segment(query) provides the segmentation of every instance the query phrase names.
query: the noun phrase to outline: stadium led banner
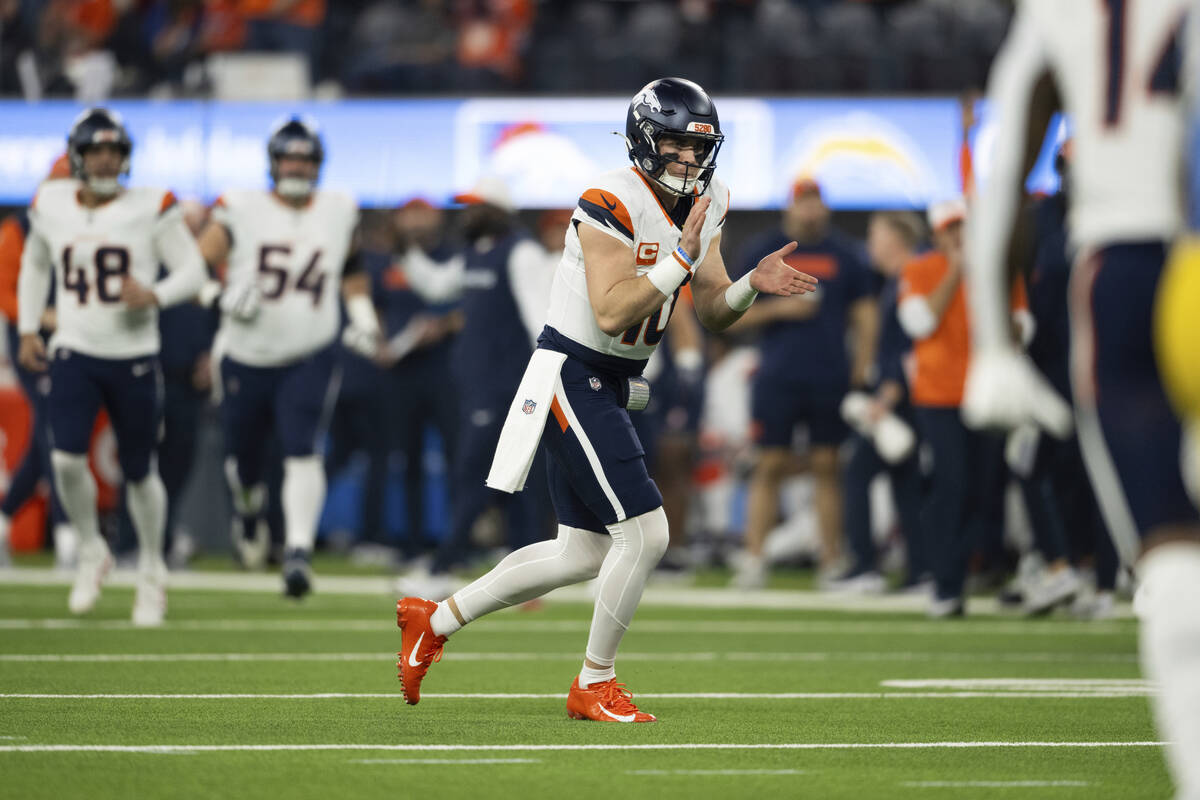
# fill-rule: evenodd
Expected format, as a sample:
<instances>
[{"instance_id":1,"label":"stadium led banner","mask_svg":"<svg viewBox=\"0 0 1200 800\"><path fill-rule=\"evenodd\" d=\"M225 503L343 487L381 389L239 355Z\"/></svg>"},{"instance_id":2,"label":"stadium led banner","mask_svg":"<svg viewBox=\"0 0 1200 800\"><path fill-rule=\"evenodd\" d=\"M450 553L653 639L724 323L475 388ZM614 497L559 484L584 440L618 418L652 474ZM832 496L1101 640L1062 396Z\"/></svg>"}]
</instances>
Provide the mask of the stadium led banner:
<instances>
[{"instance_id":1,"label":"stadium led banner","mask_svg":"<svg viewBox=\"0 0 1200 800\"><path fill-rule=\"evenodd\" d=\"M274 120L295 112L313 117L322 129L328 153L322 184L352 192L364 206L393 205L418 195L443 204L487 173L507 179L520 206L534 208L573 206L590 175L627 163L622 138L627 102L625 98L361 100L280 104L191 101L115 101L110 105L124 116L135 144L131 182L170 188L180 196L213 200L223 189L263 186L267 175L265 140ZM771 209L785 204L792 181L801 174L817 178L831 207L842 210L918 207L958 191L958 105L954 99L762 99L717 97L727 141L719 155L719 173L731 187L734 209ZM42 102L0 101L0 205L25 204L64 146L66 131L81 107L69 101ZM1041 189L1053 183L1046 158L1030 183ZM986 124L976 140L987 141Z\"/></svg>"}]
</instances>

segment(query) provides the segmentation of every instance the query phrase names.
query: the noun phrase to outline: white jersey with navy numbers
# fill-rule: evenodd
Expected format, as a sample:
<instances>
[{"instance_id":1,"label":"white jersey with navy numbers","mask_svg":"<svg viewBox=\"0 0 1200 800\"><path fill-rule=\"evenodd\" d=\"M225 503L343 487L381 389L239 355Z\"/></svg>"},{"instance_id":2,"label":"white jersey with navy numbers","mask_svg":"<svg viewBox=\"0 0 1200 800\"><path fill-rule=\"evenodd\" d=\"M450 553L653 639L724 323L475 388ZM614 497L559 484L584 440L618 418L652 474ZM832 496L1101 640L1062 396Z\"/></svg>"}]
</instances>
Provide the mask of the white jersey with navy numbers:
<instances>
[{"instance_id":1,"label":"white jersey with navy numbers","mask_svg":"<svg viewBox=\"0 0 1200 800\"><path fill-rule=\"evenodd\" d=\"M228 287L256 284L262 296L259 312L247 322L225 314L220 331L229 357L251 366L276 366L290 363L330 344L338 334L342 269L351 249L359 211L353 198L341 192L314 191L309 203L298 209L286 204L269 190L228 192L219 199L213 210L213 219L226 227L231 239L226 278Z\"/></svg>"},{"instance_id":2,"label":"white jersey with navy numbers","mask_svg":"<svg viewBox=\"0 0 1200 800\"><path fill-rule=\"evenodd\" d=\"M162 189L130 187L99 207L89 208L79 202L80 182L73 179L47 181L39 190L29 211L30 231L23 254L20 287L20 330L24 333L37 330L38 317L45 306L52 272L55 285L56 329L50 343L51 349L65 348L98 358L129 359L156 353L160 345L157 308L128 309L121 299L121 290L127 276L147 287L155 287L160 264L189 274L176 274L169 282L182 289L166 303L160 294L160 305L169 305L194 294L203 278L203 263L172 194Z\"/></svg>"},{"instance_id":3,"label":"white jersey with navy numbers","mask_svg":"<svg viewBox=\"0 0 1200 800\"><path fill-rule=\"evenodd\" d=\"M1179 81L1182 27L1189 0L1024 0L1019 6L1004 58L1024 63L1023 70L1049 71L1059 91L1072 132L1070 233L1075 245L1095 248L1113 242L1171 238L1179 229L1182 219L1180 180L1183 119ZM997 146L1020 146L1019 142L997 142Z\"/></svg>"},{"instance_id":4,"label":"white jersey with navy numbers","mask_svg":"<svg viewBox=\"0 0 1200 800\"><path fill-rule=\"evenodd\" d=\"M587 225L602 231L628 245L633 250L638 276L642 275L664 258L669 258L680 242L681 233L656 195L650 182L632 166L603 174L581 196L565 238L565 248L553 280L547 324L568 338L601 354L639 360L648 359L662 338L679 294L678 290L646 319L618 336L610 336L600 329L589 300L583 254L577 230L577 225ZM712 198L701 230L700 252L694 263L701 264L713 240L721 232L729 203L729 191L715 176L703 195Z\"/></svg>"}]
</instances>

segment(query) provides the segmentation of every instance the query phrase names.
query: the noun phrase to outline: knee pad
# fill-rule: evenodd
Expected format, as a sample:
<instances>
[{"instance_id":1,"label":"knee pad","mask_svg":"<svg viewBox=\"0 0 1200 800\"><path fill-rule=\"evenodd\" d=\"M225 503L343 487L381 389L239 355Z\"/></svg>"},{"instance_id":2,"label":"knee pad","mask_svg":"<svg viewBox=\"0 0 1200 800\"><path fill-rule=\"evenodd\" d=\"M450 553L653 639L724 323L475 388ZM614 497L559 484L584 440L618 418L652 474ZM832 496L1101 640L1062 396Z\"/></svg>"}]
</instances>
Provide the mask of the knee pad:
<instances>
[{"instance_id":1,"label":"knee pad","mask_svg":"<svg viewBox=\"0 0 1200 800\"><path fill-rule=\"evenodd\" d=\"M573 583L596 578L613 541L610 536L583 529L559 524L557 540L560 544L559 556L572 570L569 576Z\"/></svg>"},{"instance_id":2,"label":"knee pad","mask_svg":"<svg viewBox=\"0 0 1200 800\"><path fill-rule=\"evenodd\" d=\"M650 561L655 566L665 553L669 543L669 525L663 508L660 506L653 510L612 525L607 526L615 545L639 549L641 554L638 561Z\"/></svg>"}]
</instances>

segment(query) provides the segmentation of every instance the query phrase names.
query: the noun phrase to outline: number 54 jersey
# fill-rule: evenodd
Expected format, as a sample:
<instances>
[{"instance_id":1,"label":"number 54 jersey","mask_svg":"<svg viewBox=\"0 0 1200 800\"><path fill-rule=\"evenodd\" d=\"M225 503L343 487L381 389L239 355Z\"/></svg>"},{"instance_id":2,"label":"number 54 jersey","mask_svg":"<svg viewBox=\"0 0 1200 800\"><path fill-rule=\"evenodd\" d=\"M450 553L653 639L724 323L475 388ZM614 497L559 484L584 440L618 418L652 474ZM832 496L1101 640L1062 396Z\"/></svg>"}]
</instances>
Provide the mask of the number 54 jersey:
<instances>
[{"instance_id":1,"label":"number 54 jersey","mask_svg":"<svg viewBox=\"0 0 1200 800\"><path fill-rule=\"evenodd\" d=\"M642 275L664 258L671 258L681 239L681 225L696 198L680 199L674 215L679 221L677 225L645 178L634 167L603 173L581 196L566 234L564 251L553 280L547 324L566 337L602 354L636 360L648 359L662 338L679 293L679 289L645 320L616 336L610 336L600 329L589 301L583 253L577 230L579 225L591 226L628 245L633 251L637 275ZM701 230L700 252L694 263L700 264L708 253L711 243L721 232L729 203L729 191L723 182L714 177L704 193L711 201Z\"/></svg>"},{"instance_id":2,"label":"number 54 jersey","mask_svg":"<svg viewBox=\"0 0 1200 800\"><path fill-rule=\"evenodd\" d=\"M336 337L340 322L340 281L358 219L358 208L351 196L335 191L314 191L306 205L295 209L267 190L226 192L213 208L213 219L225 227L231 239L225 284L233 289L255 284L262 295L258 312L251 320L240 320L227 313L222 319L221 334L229 357L250 366L279 366L293 362L329 345Z\"/></svg>"}]
</instances>

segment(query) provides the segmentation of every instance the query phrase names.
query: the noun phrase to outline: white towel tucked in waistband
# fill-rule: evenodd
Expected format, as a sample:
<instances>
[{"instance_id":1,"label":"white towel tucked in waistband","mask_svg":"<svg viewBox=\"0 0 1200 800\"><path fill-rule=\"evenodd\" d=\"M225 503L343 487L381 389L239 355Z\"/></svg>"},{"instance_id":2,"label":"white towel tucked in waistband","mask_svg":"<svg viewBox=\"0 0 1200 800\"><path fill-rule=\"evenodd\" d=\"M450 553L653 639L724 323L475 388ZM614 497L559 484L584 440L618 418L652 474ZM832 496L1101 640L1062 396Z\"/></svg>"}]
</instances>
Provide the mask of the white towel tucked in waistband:
<instances>
[{"instance_id":1,"label":"white towel tucked in waistband","mask_svg":"<svg viewBox=\"0 0 1200 800\"><path fill-rule=\"evenodd\" d=\"M505 420L486 482L487 487L510 493L520 492L523 488L545 425L562 365L566 358L565 354L539 348L532 354Z\"/></svg>"}]
</instances>

